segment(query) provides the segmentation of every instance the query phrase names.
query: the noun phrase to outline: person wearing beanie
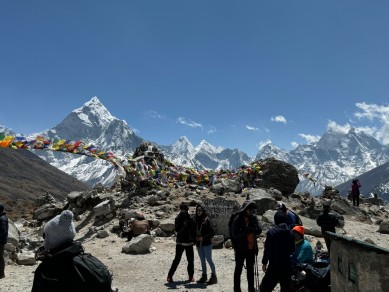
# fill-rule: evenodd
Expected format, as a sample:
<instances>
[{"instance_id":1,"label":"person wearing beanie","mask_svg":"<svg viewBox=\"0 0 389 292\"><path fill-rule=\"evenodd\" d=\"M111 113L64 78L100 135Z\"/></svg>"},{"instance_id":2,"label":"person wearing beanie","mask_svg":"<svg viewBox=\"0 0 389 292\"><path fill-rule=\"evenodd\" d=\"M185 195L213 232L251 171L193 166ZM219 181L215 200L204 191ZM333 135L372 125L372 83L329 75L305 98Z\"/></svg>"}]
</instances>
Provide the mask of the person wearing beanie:
<instances>
[{"instance_id":1,"label":"person wearing beanie","mask_svg":"<svg viewBox=\"0 0 389 292\"><path fill-rule=\"evenodd\" d=\"M195 239L195 232L194 222L188 212L189 208L187 204L183 203L180 206L180 211L175 220L176 243L176 247L175 256L168 273L167 280L169 283L173 282L173 276L181 260L182 255L185 250L188 265L187 263L188 281L191 282L195 282L194 275L194 251L193 247Z\"/></svg>"},{"instance_id":2,"label":"person wearing beanie","mask_svg":"<svg viewBox=\"0 0 389 292\"><path fill-rule=\"evenodd\" d=\"M277 210L274 216L274 221L275 225L268 230L264 246L264 251L262 261L262 269L265 273L260 285L260 292L271 292L279 282L282 290L280 291L289 291L292 271L291 260L291 256L295 249L294 235L288 227L286 214L283 211Z\"/></svg>"},{"instance_id":3,"label":"person wearing beanie","mask_svg":"<svg viewBox=\"0 0 389 292\"><path fill-rule=\"evenodd\" d=\"M328 254L330 254L331 239L329 235L328 236L327 231L330 232L335 233L336 231L335 227L339 226L340 224L338 217L335 215L330 213L330 205L326 204L324 205L323 206L323 214L319 215L317 219L317 225L321 227L321 231L323 236L326 243Z\"/></svg>"},{"instance_id":4,"label":"person wearing beanie","mask_svg":"<svg viewBox=\"0 0 389 292\"><path fill-rule=\"evenodd\" d=\"M7 218L5 210L4 205L0 204L0 279L5 277L5 268L4 253L4 249L6 242L7 244L8 236L8 218Z\"/></svg>"},{"instance_id":5,"label":"person wearing beanie","mask_svg":"<svg viewBox=\"0 0 389 292\"><path fill-rule=\"evenodd\" d=\"M73 258L83 252L83 248L80 243L74 241L76 233L74 225L72 221L73 217L73 212L66 210L47 222L44 228L44 235L43 249L37 250L41 253L37 253L37 259L42 261L42 262L35 271L33 283L32 292L53 291L59 292L62 291L80 291L77 287L79 286L77 282L74 278L74 271Z\"/></svg>"},{"instance_id":6,"label":"person wearing beanie","mask_svg":"<svg viewBox=\"0 0 389 292\"><path fill-rule=\"evenodd\" d=\"M295 240L295 252L294 252L292 260L294 265L304 263L313 264L314 262L313 251L312 247L308 241L304 238L304 227L302 226L295 226L293 229L294 236Z\"/></svg>"},{"instance_id":7,"label":"person wearing beanie","mask_svg":"<svg viewBox=\"0 0 389 292\"><path fill-rule=\"evenodd\" d=\"M234 283L234 292L241 292L241 276L245 260L246 262L248 290L250 292L255 291L254 282L254 271L255 259L258 253L257 239L261 233L262 229L254 212L257 207L255 202L250 200L246 200L232 222L232 238L234 242L235 258Z\"/></svg>"},{"instance_id":8,"label":"person wearing beanie","mask_svg":"<svg viewBox=\"0 0 389 292\"><path fill-rule=\"evenodd\" d=\"M288 209L284 203L281 202L277 204L276 210L280 210L286 214L287 218L287 222L286 222L289 228L289 229L293 229L293 227L298 226L302 226L303 224L298 214L292 210Z\"/></svg>"}]
</instances>

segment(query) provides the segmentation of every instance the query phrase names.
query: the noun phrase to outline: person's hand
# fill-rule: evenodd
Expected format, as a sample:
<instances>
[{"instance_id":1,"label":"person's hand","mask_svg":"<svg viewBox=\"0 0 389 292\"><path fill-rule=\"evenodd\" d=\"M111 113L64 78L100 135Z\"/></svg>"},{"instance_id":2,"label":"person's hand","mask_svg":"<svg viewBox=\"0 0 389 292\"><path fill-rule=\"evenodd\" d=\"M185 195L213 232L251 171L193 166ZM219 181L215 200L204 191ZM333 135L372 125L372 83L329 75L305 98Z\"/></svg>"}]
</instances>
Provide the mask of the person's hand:
<instances>
[{"instance_id":1,"label":"person's hand","mask_svg":"<svg viewBox=\"0 0 389 292\"><path fill-rule=\"evenodd\" d=\"M202 242L203 240L204 239L200 236L201 237L197 237L196 240Z\"/></svg>"},{"instance_id":2,"label":"person's hand","mask_svg":"<svg viewBox=\"0 0 389 292\"><path fill-rule=\"evenodd\" d=\"M265 272L267 271L267 265L262 265L262 269L264 273Z\"/></svg>"}]
</instances>

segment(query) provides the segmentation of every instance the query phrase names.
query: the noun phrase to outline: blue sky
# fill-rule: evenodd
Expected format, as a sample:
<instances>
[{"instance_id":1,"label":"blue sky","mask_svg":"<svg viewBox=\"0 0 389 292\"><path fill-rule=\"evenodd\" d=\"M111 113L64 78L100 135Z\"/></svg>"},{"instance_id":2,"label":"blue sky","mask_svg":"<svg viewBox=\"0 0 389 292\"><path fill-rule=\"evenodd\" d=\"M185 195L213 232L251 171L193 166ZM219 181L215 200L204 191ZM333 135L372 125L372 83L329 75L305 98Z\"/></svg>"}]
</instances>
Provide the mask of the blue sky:
<instances>
[{"instance_id":1,"label":"blue sky","mask_svg":"<svg viewBox=\"0 0 389 292\"><path fill-rule=\"evenodd\" d=\"M143 138L168 146L185 134L195 146L203 139L216 146L241 149L253 157L257 152L259 146L267 140L284 149L291 149L299 144L312 143L329 128L345 131L351 127L361 128L374 135L384 144L389 144L389 17L389 1L304 1L254 1L202 0L191 1L161 0L135 1L122 0L108 1L44 1L19 0L0 2L0 124L24 134L40 131L55 126L71 111L96 96L116 118L125 120Z\"/></svg>"}]
</instances>

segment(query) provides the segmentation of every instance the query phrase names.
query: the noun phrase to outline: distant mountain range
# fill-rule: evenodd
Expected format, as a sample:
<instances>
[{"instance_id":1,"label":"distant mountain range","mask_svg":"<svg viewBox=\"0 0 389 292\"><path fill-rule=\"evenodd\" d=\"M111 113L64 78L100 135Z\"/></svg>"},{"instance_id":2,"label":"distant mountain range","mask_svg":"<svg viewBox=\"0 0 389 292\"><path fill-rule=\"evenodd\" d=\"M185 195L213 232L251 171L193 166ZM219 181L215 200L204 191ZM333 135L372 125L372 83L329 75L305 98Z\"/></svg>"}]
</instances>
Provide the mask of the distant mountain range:
<instances>
[{"instance_id":1,"label":"distant mountain range","mask_svg":"<svg viewBox=\"0 0 389 292\"><path fill-rule=\"evenodd\" d=\"M325 185L337 186L353 178L382 165L389 161L389 147L380 144L374 137L352 128L347 134L331 131L326 132L316 144L301 145L290 151L283 150L270 143L261 148L255 158L250 157L240 150L213 146L204 140L195 148L185 136L181 137L174 144L166 146L151 142L164 153L166 158L178 165L200 169L235 169L252 161L269 157L274 157L294 165L300 174L300 183L295 191L307 191L313 194L320 194ZM132 153L145 140L135 134L125 121L113 117L96 96L81 107L72 111L62 122L53 128L29 135L31 137L41 134L51 139L61 139L81 140L88 144L94 144L100 149L113 152L118 156ZM115 176L115 169L106 161L54 151L42 151L36 150L36 154L54 166L91 186L99 182L109 186L113 183ZM374 187L370 188L369 183L365 183L362 192L368 192L372 189L382 192L389 192L388 180L373 183ZM6 127L0 127L0 131L7 131ZM386 176L381 174L381 178L385 180ZM385 168L379 171L387 171Z\"/></svg>"}]
</instances>

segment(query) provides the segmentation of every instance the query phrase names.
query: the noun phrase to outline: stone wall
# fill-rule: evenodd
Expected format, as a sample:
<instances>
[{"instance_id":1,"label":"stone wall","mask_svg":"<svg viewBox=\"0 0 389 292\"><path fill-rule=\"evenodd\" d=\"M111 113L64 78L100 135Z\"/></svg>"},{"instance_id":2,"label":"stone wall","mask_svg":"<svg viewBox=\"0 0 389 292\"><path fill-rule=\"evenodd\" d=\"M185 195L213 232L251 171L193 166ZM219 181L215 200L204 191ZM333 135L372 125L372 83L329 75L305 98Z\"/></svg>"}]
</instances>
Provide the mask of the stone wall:
<instances>
[{"instance_id":1,"label":"stone wall","mask_svg":"<svg viewBox=\"0 0 389 292\"><path fill-rule=\"evenodd\" d=\"M388 291L389 283L389 250L364 242L333 233L331 233L331 291L358 292L380 292Z\"/></svg>"}]
</instances>

